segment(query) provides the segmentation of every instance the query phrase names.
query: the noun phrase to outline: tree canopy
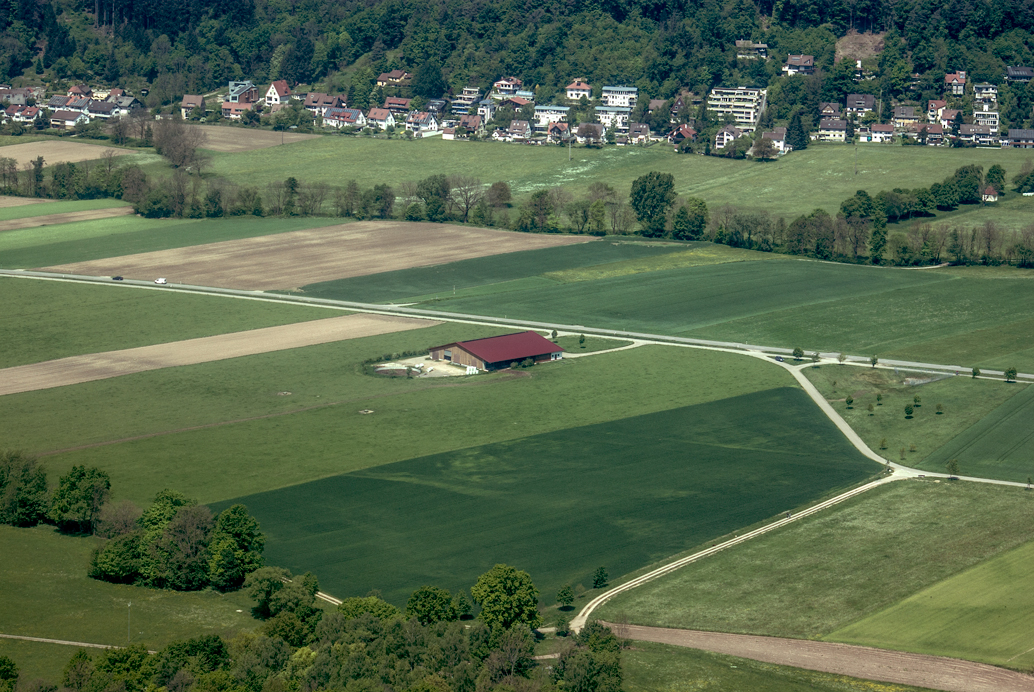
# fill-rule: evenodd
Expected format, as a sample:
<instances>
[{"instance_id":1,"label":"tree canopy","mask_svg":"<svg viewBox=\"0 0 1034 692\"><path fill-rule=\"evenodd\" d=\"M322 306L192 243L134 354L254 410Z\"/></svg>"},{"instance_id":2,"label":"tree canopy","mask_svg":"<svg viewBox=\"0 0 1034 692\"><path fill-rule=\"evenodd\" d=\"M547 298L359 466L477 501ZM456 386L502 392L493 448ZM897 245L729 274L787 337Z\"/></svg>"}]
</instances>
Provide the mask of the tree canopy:
<instances>
[{"instance_id":1,"label":"tree canopy","mask_svg":"<svg viewBox=\"0 0 1034 692\"><path fill-rule=\"evenodd\" d=\"M482 608L479 617L491 626L499 626L505 629L519 623L526 624L531 627L537 627L541 621L538 611L538 599L539 593L528 573L511 566L503 564L497 564L490 570L479 577L476 583L471 589L473 600Z\"/></svg>"}]
</instances>

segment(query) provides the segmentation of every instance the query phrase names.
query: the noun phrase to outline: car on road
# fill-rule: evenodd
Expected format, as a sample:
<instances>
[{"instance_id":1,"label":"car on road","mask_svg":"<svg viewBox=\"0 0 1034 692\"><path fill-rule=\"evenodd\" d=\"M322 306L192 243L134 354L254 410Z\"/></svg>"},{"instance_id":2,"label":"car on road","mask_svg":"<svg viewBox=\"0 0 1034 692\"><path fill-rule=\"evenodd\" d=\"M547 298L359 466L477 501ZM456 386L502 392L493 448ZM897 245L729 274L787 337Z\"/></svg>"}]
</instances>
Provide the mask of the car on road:
<instances>
[{"instance_id":1,"label":"car on road","mask_svg":"<svg viewBox=\"0 0 1034 692\"><path fill-rule=\"evenodd\" d=\"M154 283L160 285L165 285L168 283L166 278L162 277L161 277L154 280Z\"/></svg>"},{"instance_id":2,"label":"car on road","mask_svg":"<svg viewBox=\"0 0 1034 692\"><path fill-rule=\"evenodd\" d=\"M780 356L776 356L775 359L778 362L784 362L784 359Z\"/></svg>"},{"instance_id":3,"label":"car on road","mask_svg":"<svg viewBox=\"0 0 1034 692\"><path fill-rule=\"evenodd\" d=\"M120 275L115 275L117 276L113 276L112 279L114 281L123 281L123 277Z\"/></svg>"}]
</instances>

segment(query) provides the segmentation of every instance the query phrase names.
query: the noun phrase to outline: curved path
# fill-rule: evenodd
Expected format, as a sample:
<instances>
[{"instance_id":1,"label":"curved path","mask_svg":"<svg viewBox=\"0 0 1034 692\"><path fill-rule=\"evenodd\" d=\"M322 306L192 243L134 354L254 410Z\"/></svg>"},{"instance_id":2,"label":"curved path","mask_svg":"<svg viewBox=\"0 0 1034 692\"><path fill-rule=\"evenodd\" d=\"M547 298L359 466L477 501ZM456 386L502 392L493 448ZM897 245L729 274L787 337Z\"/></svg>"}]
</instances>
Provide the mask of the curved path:
<instances>
[{"instance_id":1,"label":"curved path","mask_svg":"<svg viewBox=\"0 0 1034 692\"><path fill-rule=\"evenodd\" d=\"M950 692L1029 692L1034 690L1034 677L994 666L956 659L828 642L650 627L606 623L620 637L634 640L655 642L698 649L776 664L865 679L922 687Z\"/></svg>"}]
</instances>

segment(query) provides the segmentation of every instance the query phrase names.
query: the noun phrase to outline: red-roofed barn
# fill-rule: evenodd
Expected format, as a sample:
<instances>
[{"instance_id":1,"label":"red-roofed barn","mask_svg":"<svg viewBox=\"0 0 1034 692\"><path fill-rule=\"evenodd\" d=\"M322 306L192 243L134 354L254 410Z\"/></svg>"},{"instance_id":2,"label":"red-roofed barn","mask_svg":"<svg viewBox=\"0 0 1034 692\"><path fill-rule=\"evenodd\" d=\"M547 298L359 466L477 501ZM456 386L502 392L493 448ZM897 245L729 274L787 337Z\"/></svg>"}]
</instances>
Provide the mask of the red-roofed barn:
<instances>
[{"instance_id":1,"label":"red-roofed barn","mask_svg":"<svg viewBox=\"0 0 1034 692\"><path fill-rule=\"evenodd\" d=\"M430 348L430 358L435 361L447 361L460 365L476 367L480 370L495 370L509 367L512 363L524 361L529 358L537 362L560 360L563 356L564 349L533 331L516 333L462 342L457 342Z\"/></svg>"}]
</instances>

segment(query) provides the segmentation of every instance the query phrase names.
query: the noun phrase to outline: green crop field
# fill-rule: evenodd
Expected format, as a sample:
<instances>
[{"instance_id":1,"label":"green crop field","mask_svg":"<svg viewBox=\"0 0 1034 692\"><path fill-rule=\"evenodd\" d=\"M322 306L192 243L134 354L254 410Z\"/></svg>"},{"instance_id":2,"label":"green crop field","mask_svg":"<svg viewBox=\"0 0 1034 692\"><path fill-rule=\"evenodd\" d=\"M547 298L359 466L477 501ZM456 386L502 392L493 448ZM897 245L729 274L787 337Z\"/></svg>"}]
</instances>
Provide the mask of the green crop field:
<instances>
[{"instance_id":1,"label":"green crop field","mask_svg":"<svg viewBox=\"0 0 1034 692\"><path fill-rule=\"evenodd\" d=\"M132 638L155 649L175 640L210 633L233 633L254 628L257 623L250 615L251 599L240 593L219 594L212 591L185 593L111 584L87 577L90 557L96 544L95 539L63 536L49 526L23 530L0 525L0 580L4 585L4 596L0 601L0 621L3 633L92 643L117 645L126 643L130 601L132 605ZM67 658L75 649L67 648Z\"/></svg>"},{"instance_id":2,"label":"green crop field","mask_svg":"<svg viewBox=\"0 0 1034 692\"><path fill-rule=\"evenodd\" d=\"M987 169L996 163L1003 165L1010 176L1017 173L1029 154L1019 150L962 149L868 146L815 146L772 162L736 161L712 157L675 155L669 146L590 149L574 148L569 162L567 148L517 146L493 142L471 143L430 138L416 141L331 136L292 144L290 157L275 148L213 156L213 173L243 184L260 186L292 176L304 182L324 181L335 185L354 177L366 185L420 180L431 172L475 176L486 182L506 180L518 194L561 185L581 194L594 181L606 182L626 196L634 179L652 170L674 174L677 192L703 198L711 208L729 204L742 208L763 209L777 216L793 217L819 207L834 212L842 201L861 188L874 193L899 187L910 188L940 181L958 167L974 163ZM787 194L786 180L807 181L808 195ZM982 208L978 222L1000 210ZM1020 198L1002 204L1000 208L1031 201Z\"/></svg>"},{"instance_id":3,"label":"green crop field","mask_svg":"<svg viewBox=\"0 0 1034 692\"><path fill-rule=\"evenodd\" d=\"M542 365L514 376L504 373L452 379L375 378L362 373L356 363L386 352L421 349L439 343L506 332L491 328L448 325L197 365L154 371L56 389L0 397L0 420L4 420L5 446L35 452L65 450L91 444L102 445L45 457L52 477L77 464L96 465L111 473L114 495L145 504L160 488L174 488L205 502L215 502L406 459L712 401L795 383L786 372L753 358L670 347L647 347ZM478 425L453 425L446 411L478 410ZM358 415L363 408L375 410L374 415Z\"/></svg>"},{"instance_id":4,"label":"green crop field","mask_svg":"<svg viewBox=\"0 0 1034 692\"><path fill-rule=\"evenodd\" d=\"M871 477L880 468L859 454L799 389L779 388L702 404L427 456L216 504L245 503L268 534L267 558L296 572L310 570L320 575L322 588L340 597L361 595L374 588L399 605L421 584L438 584L451 589L469 587L481 572L502 561L529 571L547 600L565 583L591 585L592 571L602 564L616 577ZM519 415L491 422L480 408L476 426L523 426Z\"/></svg>"},{"instance_id":5,"label":"green crop field","mask_svg":"<svg viewBox=\"0 0 1034 692\"><path fill-rule=\"evenodd\" d=\"M989 454L994 443L985 438L989 421L995 420L1003 404L1012 406L1015 400L1021 407L1030 399L1029 395L1016 398L1028 386L973 378L965 371L959 376L943 377L846 365L822 365L805 368L803 372L816 386L838 412L874 451L893 461L938 472L945 473L945 445L955 438L971 440L971 449L980 454ZM967 458L967 474L1012 480L1025 480L1027 475L1034 474L1034 465L1023 466L1022 456L1030 457L1029 447L1025 453L1016 454L1005 469L984 465L974 466ZM1022 414L1013 420L1013 435L1028 435L1025 425L1033 414L1027 409L1025 419ZM910 419L905 417L904 405L913 404L916 394L922 399ZM855 400L849 409L845 399L849 394ZM882 402L876 402L876 395L882 395ZM966 430L978 431L975 437ZM942 412L937 412L937 405L942 405ZM871 403L873 412L867 410Z\"/></svg>"},{"instance_id":6,"label":"green crop field","mask_svg":"<svg viewBox=\"0 0 1034 692\"><path fill-rule=\"evenodd\" d=\"M281 233L344 223L346 219L330 218L267 218L239 217L197 220L181 219L150 219L128 216L9 231L0 233L0 268L32 268L197 245ZM12 209L39 209L49 203Z\"/></svg>"},{"instance_id":7,"label":"green crop field","mask_svg":"<svg viewBox=\"0 0 1034 692\"><path fill-rule=\"evenodd\" d=\"M1028 543L923 590L885 610L833 632L826 639L851 643L880 646L909 651L970 659L1023 670L1034 670L1034 634L1029 626L1034 613L1034 594L1029 587L1029 577L1034 567L1034 543Z\"/></svg>"},{"instance_id":8,"label":"green crop field","mask_svg":"<svg viewBox=\"0 0 1034 692\"><path fill-rule=\"evenodd\" d=\"M112 199L96 199L92 200L56 201L0 208L0 221L5 221L61 213L71 213L92 210L113 208L130 206L128 202Z\"/></svg>"},{"instance_id":9,"label":"green crop field","mask_svg":"<svg viewBox=\"0 0 1034 692\"><path fill-rule=\"evenodd\" d=\"M1015 394L980 420L940 447L918 466L923 469L943 471L949 459L958 459L962 475L1000 478L1017 482L1027 482L1034 474L1034 387L1015 383L1009 384L1001 383L998 387Z\"/></svg>"},{"instance_id":10,"label":"green crop field","mask_svg":"<svg viewBox=\"0 0 1034 692\"><path fill-rule=\"evenodd\" d=\"M856 499L693 564L614 598L595 613L602 619L649 625L808 638L823 636L888 607L974 565L1028 542L1034 514L1034 498L1023 489L964 483L901 481L872 490Z\"/></svg>"},{"instance_id":11,"label":"green crop field","mask_svg":"<svg viewBox=\"0 0 1034 692\"><path fill-rule=\"evenodd\" d=\"M627 692L696 692L700 690L768 692L921 692L920 688L872 681L772 664L715 653L648 642L635 642L633 647L622 652L623 688Z\"/></svg>"},{"instance_id":12,"label":"green crop field","mask_svg":"<svg viewBox=\"0 0 1034 692\"><path fill-rule=\"evenodd\" d=\"M5 308L0 315L0 330L4 335L4 346L0 353L0 367L8 367L76 355L120 349L337 316L341 311L250 300L229 300L223 297L156 291L117 285L94 285L55 281L0 277L0 298Z\"/></svg>"},{"instance_id":13,"label":"green crop field","mask_svg":"<svg viewBox=\"0 0 1034 692\"><path fill-rule=\"evenodd\" d=\"M586 336L583 341L580 336L568 335L557 338L553 341L571 354L591 353L618 348L631 345L633 341Z\"/></svg>"}]
</instances>

